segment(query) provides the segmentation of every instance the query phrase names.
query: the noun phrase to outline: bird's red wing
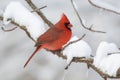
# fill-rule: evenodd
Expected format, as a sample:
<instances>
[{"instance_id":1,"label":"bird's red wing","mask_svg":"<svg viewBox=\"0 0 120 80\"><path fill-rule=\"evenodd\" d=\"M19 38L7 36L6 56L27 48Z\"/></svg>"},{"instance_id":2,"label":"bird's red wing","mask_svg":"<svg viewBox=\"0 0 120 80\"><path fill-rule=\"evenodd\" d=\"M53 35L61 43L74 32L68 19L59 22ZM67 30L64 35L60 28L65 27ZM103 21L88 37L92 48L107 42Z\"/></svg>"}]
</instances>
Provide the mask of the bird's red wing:
<instances>
[{"instance_id":1,"label":"bird's red wing","mask_svg":"<svg viewBox=\"0 0 120 80\"><path fill-rule=\"evenodd\" d=\"M42 45L43 44L50 43L54 41L59 38L59 36L63 35L63 32L61 31L64 31L55 27L53 27L51 28L46 32L38 38L37 43L35 45L36 47Z\"/></svg>"}]
</instances>

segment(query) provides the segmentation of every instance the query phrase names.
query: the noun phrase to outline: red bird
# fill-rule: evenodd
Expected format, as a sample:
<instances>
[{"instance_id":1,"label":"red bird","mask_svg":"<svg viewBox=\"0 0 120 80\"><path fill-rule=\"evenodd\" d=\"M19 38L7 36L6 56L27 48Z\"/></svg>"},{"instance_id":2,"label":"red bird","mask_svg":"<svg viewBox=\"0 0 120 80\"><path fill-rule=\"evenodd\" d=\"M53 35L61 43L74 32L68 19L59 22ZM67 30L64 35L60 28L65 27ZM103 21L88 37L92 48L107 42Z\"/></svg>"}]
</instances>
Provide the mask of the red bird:
<instances>
[{"instance_id":1,"label":"red bird","mask_svg":"<svg viewBox=\"0 0 120 80\"><path fill-rule=\"evenodd\" d=\"M29 62L36 53L37 52L43 48L50 50L54 50L53 51L62 49L63 44L64 45L70 40L72 33L71 29L72 25L65 14L63 14L61 18L54 26L49 29L43 34L39 37L36 44L35 43L35 47L37 47L35 51L33 53L29 58L25 64L24 67L26 67Z\"/></svg>"}]
</instances>

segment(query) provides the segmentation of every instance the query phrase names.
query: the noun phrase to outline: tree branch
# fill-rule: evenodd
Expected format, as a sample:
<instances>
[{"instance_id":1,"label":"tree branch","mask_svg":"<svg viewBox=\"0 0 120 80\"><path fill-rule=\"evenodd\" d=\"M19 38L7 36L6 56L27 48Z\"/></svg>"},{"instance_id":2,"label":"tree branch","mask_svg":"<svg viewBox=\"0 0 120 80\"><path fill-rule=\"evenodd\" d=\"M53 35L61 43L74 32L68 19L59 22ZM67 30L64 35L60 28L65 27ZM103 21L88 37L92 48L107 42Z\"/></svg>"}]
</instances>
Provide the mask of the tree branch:
<instances>
[{"instance_id":1,"label":"tree branch","mask_svg":"<svg viewBox=\"0 0 120 80\"><path fill-rule=\"evenodd\" d=\"M120 12L119 12L109 9L106 8L98 5L94 3L90 0L87 1L93 6L107 11L110 12L120 15Z\"/></svg>"},{"instance_id":2,"label":"tree branch","mask_svg":"<svg viewBox=\"0 0 120 80\"><path fill-rule=\"evenodd\" d=\"M11 22L11 23L23 30L24 30L27 35L32 41L36 42L31 36L29 32L27 30L25 26L21 26L18 24L12 21ZM13 28L13 30L11 28L11 30L5 30L3 29L5 28L1 27L2 30L6 32L6 31L9 32L7 31L13 31L15 29L17 29L15 28L17 27ZM3 20L3 18L4 17L0 16L0 20Z\"/></svg>"},{"instance_id":3,"label":"tree branch","mask_svg":"<svg viewBox=\"0 0 120 80\"><path fill-rule=\"evenodd\" d=\"M38 14L49 27L52 27L54 24L45 17L47 16L43 16L45 15L39 10L38 9L32 2L31 0L26 0L26 1L33 10L34 11Z\"/></svg>"},{"instance_id":4,"label":"tree branch","mask_svg":"<svg viewBox=\"0 0 120 80\"><path fill-rule=\"evenodd\" d=\"M64 45L64 49L63 47L62 51L66 49L65 48L72 44L77 42L84 38L86 34L83 34L85 35L81 35L83 36L78 39L74 41L69 42L65 47Z\"/></svg>"},{"instance_id":5,"label":"tree branch","mask_svg":"<svg viewBox=\"0 0 120 80\"><path fill-rule=\"evenodd\" d=\"M5 32L9 32L14 30L18 27L15 27L11 29L4 29L4 27L1 27L1 29Z\"/></svg>"},{"instance_id":6,"label":"tree branch","mask_svg":"<svg viewBox=\"0 0 120 80\"><path fill-rule=\"evenodd\" d=\"M77 10L73 1L74 0L71 0L71 1L73 8L74 9L77 16L78 17L81 24L84 28L92 32L105 33L107 32L101 31L100 31L92 29L93 25L92 24L89 28L85 26L82 20L82 19L79 14Z\"/></svg>"},{"instance_id":7,"label":"tree branch","mask_svg":"<svg viewBox=\"0 0 120 80\"><path fill-rule=\"evenodd\" d=\"M4 17L0 16L0 20L3 20L3 18Z\"/></svg>"},{"instance_id":8,"label":"tree branch","mask_svg":"<svg viewBox=\"0 0 120 80\"><path fill-rule=\"evenodd\" d=\"M30 12L37 12L35 11L40 10L46 8L47 6L46 5L33 11Z\"/></svg>"}]
</instances>

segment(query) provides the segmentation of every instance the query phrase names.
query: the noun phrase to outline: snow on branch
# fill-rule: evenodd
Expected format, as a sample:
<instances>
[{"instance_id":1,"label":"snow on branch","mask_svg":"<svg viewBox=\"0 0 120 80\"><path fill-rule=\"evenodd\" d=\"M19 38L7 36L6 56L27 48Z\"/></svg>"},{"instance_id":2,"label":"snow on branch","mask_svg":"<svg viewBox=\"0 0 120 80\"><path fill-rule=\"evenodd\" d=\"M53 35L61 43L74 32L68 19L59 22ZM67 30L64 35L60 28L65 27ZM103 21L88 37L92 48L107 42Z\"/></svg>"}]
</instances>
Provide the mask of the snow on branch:
<instances>
[{"instance_id":1,"label":"snow on branch","mask_svg":"<svg viewBox=\"0 0 120 80\"><path fill-rule=\"evenodd\" d=\"M106 3L99 0L88 0L89 3L93 6L107 11L110 12L120 15L120 9L115 7L111 5Z\"/></svg>"},{"instance_id":2,"label":"snow on branch","mask_svg":"<svg viewBox=\"0 0 120 80\"><path fill-rule=\"evenodd\" d=\"M45 17L47 16L43 16L45 15L33 4L31 0L26 0L26 1L33 10L40 16L49 27L53 26L54 24Z\"/></svg>"},{"instance_id":3,"label":"snow on branch","mask_svg":"<svg viewBox=\"0 0 120 80\"><path fill-rule=\"evenodd\" d=\"M77 13L77 17L78 17L81 24L84 28L92 32L103 33L107 33L103 31L94 30L92 27L94 26L92 24L89 28L87 27L86 27L84 23L77 10L77 6L73 0L71 0L72 5L74 10L75 10L76 15Z\"/></svg>"},{"instance_id":4,"label":"snow on branch","mask_svg":"<svg viewBox=\"0 0 120 80\"><path fill-rule=\"evenodd\" d=\"M23 4L17 1L13 1L11 2L10 2L7 6L3 15L4 19L3 17L3 21L4 25L8 25L11 21L13 21L21 26L24 26L23 29L28 31L29 32L31 37L33 37L34 40L38 40L36 39L47 30L45 30L45 25L41 18L37 18L39 17L29 11Z\"/></svg>"},{"instance_id":5,"label":"snow on branch","mask_svg":"<svg viewBox=\"0 0 120 80\"><path fill-rule=\"evenodd\" d=\"M81 37L79 39L77 36L73 36L67 45L63 47L65 48L62 49L63 53L62 51L63 55L67 56L67 67L66 65L65 69L69 69L68 68L70 65L74 57L75 59L76 57L79 58L87 58L85 59L91 58L92 52L92 50L88 43L86 41L82 40L84 38L85 34Z\"/></svg>"},{"instance_id":6,"label":"snow on branch","mask_svg":"<svg viewBox=\"0 0 120 80\"><path fill-rule=\"evenodd\" d=\"M11 23L18 27L24 31L25 31L25 32L30 39L35 42L37 42L32 38L34 37L31 37L30 33L26 30L24 26L21 26L13 21L11 21ZM12 29L9 30L10 29L5 30L7 29L4 29L4 27L1 27L2 30L6 32L13 31L14 30L17 28L15 27L11 30ZM3 17L1 15L0 18L1 22L3 19ZM15 29L14 29L14 28L15 28Z\"/></svg>"},{"instance_id":7,"label":"snow on branch","mask_svg":"<svg viewBox=\"0 0 120 80\"><path fill-rule=\"evenodd\" d=\"M116 78L114 77L119 78L120 76L120 74L118 77L118 71L120 67L120 63L117 61L120 61L120 54L114 54L114 51L115 52L120 52L120 51L115 43L109 43L105 41L102 41L99 45L96 52L96 56L94 58L93 64L103 72L106 74L108 74L110 76ZM113 54L110 55L108 54L113 52Z\"/></svg>"}]
</instances>

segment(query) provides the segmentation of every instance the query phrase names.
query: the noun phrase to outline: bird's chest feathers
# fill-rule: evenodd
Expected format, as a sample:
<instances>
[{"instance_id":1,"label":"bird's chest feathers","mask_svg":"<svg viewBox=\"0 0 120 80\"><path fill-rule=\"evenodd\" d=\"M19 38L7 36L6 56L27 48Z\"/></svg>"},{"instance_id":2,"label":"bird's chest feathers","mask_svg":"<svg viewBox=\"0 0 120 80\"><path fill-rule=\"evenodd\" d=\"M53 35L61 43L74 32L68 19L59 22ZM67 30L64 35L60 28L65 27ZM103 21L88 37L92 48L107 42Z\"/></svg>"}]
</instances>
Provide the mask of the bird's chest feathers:
<instances>
[{"instance_id":1,"label":"bird's chest feathers","mask_svg":"<svg viewBox=\"0 0 120 80\"><path fill-rule=\"evenodd\" d=\"M58 35L60 37L55 37L56 39L50 43L48 44L47 45L47 49L52 50L56 50L61 49L63 45L64 45L70 40L71 36L71 31L62 30L64 31L60 32L62 34L57 33L59 34L55 33L54 32L55 35L54 36Z\"/></svg>"},{"instance_id":2,"label":"bird's chest feathers","mask_svg":"<svg viewBox=\"0 0 120 80\"><path fill-rule=\"evenodd\" d=\"M62 35L61 35L57 41L59 43L61 43L66 44L67 40L68 42L71 37L71 32L67 31L63 31Z\"/></svg>"}]
</instances>

